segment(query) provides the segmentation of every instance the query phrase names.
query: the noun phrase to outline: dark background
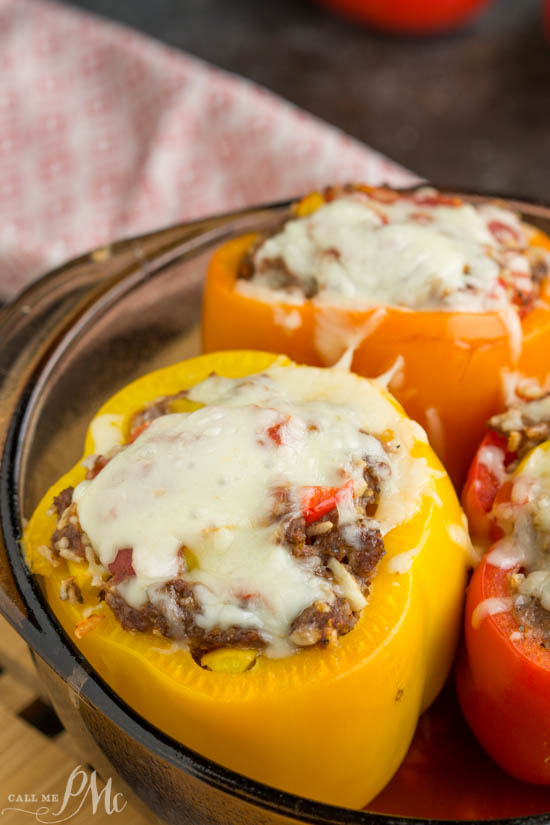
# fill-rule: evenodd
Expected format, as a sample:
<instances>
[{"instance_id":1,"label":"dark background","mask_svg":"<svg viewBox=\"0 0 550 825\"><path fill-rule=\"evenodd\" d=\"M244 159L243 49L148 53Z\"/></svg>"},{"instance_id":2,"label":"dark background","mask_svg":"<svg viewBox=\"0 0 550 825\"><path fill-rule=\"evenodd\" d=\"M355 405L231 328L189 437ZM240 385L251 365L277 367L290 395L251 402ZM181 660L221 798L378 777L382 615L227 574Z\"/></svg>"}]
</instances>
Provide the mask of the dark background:
<instances>
[{"instance_id":1,"label":"dark background","mask_svg":"<svg viewBox=\"0 0 550 825\"><path fill-rule=\"evenodd\" d=\"M542 0L499 0L474 23L454 34L428 38L399 38L376 34L336 16L306 0L73 0L72 4L120 21L175 47L253 80L349 133L441 186L482 189L504 194L515 194L550 201L550 44L545 40L542 22Z\"/></svg>"}]
</instances>

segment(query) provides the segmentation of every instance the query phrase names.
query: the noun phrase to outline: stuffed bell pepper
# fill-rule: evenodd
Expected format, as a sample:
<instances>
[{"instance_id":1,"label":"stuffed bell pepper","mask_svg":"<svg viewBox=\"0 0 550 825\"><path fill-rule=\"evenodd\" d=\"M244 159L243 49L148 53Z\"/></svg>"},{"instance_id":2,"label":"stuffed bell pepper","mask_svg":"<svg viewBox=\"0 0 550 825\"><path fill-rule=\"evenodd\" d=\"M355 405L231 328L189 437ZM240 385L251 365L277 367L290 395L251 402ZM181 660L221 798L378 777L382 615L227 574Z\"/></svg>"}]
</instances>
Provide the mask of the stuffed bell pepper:
<instances>
[{"instance_id":1,"label":"stuffed bell pepper","mask_svg":"<svg viewBox=\"0 0 550 825\"><path fill-rule=\"evenodd\" d=\"M549 371L546 354L550 347L550 239L493 201L475 205L424 187L408 193L364 186L347 186L309 195L295 207L294 214L269 236L246 236L226 243L213 255L207 279L203 313L203 346L206 351L237 347L254 347L286 353L298 361L316 365L334 365L346 352L355 373L373 377L392 369L390 388L409 414L421 423L459 490L488 417L503 408L501 370L513 369L542 380Z\"/></svg>"},{"instance_id":2,"label":"stuffed bell pepper","mask_svg":"<svg viewBox=\"0 0 550 825\"><path fill-rule=\"evenodd\" d=\"M201 754L257 780L313 799L358 808L375 796L394 774L410 743L419 714L437 695L451 666L459 627L470 547L463 514L449 480L419 427L380 385L342 370L296 366L284 358L260 352L226 352L203 356L148 375L120 391L98 412L87 433L84 459L57 482L42 500L25 531L24 544L31 570L42 575L48 601L68 635L107 683L149 722Z\"/></svg>"},{"instance_id":3,"label":"stuffed bell pepper","mask_svg":"<svg viewBox=\"0 0 550 825\"><path fill-rule=\"evenodd\" d=\"M474 573L468 589L465 619L465 645L457 669L459 699L466 718L481 743L498 764L520 780L540 784L550 784L550 395L540 395L527 383L507 411L492 418L489 429L472 464L463 496L474 540L488 549Z\"/></svg>"}]
</instances>

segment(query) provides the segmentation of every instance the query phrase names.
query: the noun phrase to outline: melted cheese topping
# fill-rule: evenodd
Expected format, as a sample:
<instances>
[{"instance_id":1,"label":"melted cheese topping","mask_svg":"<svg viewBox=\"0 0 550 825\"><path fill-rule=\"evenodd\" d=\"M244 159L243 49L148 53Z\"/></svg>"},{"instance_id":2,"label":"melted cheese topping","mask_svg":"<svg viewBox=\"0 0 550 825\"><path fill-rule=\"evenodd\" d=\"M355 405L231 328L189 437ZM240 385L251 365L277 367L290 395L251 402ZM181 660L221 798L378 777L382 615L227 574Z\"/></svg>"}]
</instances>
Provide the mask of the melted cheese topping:
<instances>
[{"instance_id":1,"label":"melted cheese topping","mask_svg":"<svg viewBox=\"0 0 550 825\"><path fill-rule=\"evenodd\" d=\"M384 533L413 514L431 477L425 459L413 459L409 451L422 432L415 423L403 418L375 385L346 372L273 366L264 373L240 380L212 376L188 392L191 399L208 405L193 412L165 415L155 420L133 443L117 453L94 480L82 482L73 493L80 521L103 565L110 565L121 548L133 547L132 564L137 575L118 584L118 590L130 605L140 607L149 600L160 604L166 596L159 586L179 576L192 584L201 609L196 622L206 629L235 626L258 629L268 644L268 655L287 655L290 623L304 609L318 600L331 603L335 595L344 595L358 610L365 602L352 577L342 568L333 569L334 582L315 574L315 560L298 560L280 543L277 522L272 515L277 488L287 487L292 513L301 514L300 488L306 486L341 486L351 478L356 491L363 487L363 457L386 466L376 525ZM340 524L350 531L346 538L352 542L355 515L352 500L339 502ZM194 568L182 570L181 548L189 548L198 562ZM375 433L394 432L394 439L387 453Z\"/></svg>"},{"instance_id":2,"label":"melted cheese topping","mask_svg":"<svg viewBox=\"0 0 550 825\"><path fill-rule=\"evenodd\" d=\"M122 437L121 428L123 416L118 414L104 414L95 418L91 425L90 429L96 454L107 455L122 443Z\"/></svg>"},{"instance_id":3,"label":"melted cheese topping","mask_svg":"<svg viewBox=\"0 0 550 825\"><path fill-rule=\"evenodd\" d=\"M303 287L315 278L319 287L315 302L335 304L394 305L417 309L440 309L470 311L502 310L505 326L517 332L512 344L518 350L517 329L505 312L510 307L508 294L500 279L502 272L513 273L516 287L528 293L532 289L531 268L528 256L528 229L515 214L492 204L474 206L470 204L447 205L423 199L421 190L416 197L402 195L390 203L383 203L361 192L344 195L324 205L306 217L288 221L281 232L266 239L254 254L255 273L251 281L239 280L236 289L265 299L290 301L303 299ZM295 284L284 290L272 289L281 266Z\"/></svg>"},{"instance_id":4,"label":"melted cheese topping","mask_svg":"<svg viewBox=\"0 0 550 825\"><path fill-rule=\"evenodd\" d=\"M479 450L477 455L479 464L484 466L488 470L489 474L493 476L500 486L506 479L505 455L502 449L496 446L490 445L485 445ZM474 483L477 487L481 484L480 480L476 479Z\"/></svg>"},{"instance_id":5,"label":"melted cheese topping","mask_svg":"<svg viewBox=\"0 0 550 825\"><path fill-rule=\"evenodd\" d=\"M509 597L505 598L489 597L477 604L472 614L471 621L473 629L478 629L486 615L487 616L509 611L513 605L513 600Z\"/></svg>"},{"instance_id":6,"label":"melted cheese topping","mask_svg":"<svg viewBox=\"0 0 550 825\"><path fill-rule=\"evenodd\" d=\"M501 523L511 525L511 530L496 544L489 554L488 559L490 563L503 569L512 569L519 565L524 572L515 577L520 600L531 597L538 599L545 609L550 610L550 442L546 442L531 451L514 474L510 502L499 505L497 512Z\"/></svg>"},{"instance_id":7,"label":"melted cheese topping","mask_svg":"<svg viewBox=\"0 0 550 825\"><path fill-rule=\"evenodd\" d=\"M531 401L523 405L522 410L525 416L533 423L538 423L550 420L550 395L547 395L540 399Z\"/></svg>"}]
</instances>

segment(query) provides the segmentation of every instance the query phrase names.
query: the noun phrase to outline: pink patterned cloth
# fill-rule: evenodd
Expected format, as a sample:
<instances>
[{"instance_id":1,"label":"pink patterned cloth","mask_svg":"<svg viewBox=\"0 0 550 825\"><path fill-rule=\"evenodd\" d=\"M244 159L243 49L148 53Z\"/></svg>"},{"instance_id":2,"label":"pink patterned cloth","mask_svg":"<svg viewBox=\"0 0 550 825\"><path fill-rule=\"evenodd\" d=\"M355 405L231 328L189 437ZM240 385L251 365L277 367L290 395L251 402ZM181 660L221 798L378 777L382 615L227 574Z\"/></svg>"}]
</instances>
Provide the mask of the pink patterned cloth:
<instances>
[{"instance_id":1,"label":"pink patterned cloth","mask_svg":"<svg viewBox=\"0 0 550 825\"><path fill-rule=\"evenodd\" d=\"M10 297L39 274L95 246L191 218L299 194L318 186L352 180L406 184L415 178L379 154L252 83L219 70L125 28L45 0L0 0L0 296Z\"/></svg>"}]
</instances>

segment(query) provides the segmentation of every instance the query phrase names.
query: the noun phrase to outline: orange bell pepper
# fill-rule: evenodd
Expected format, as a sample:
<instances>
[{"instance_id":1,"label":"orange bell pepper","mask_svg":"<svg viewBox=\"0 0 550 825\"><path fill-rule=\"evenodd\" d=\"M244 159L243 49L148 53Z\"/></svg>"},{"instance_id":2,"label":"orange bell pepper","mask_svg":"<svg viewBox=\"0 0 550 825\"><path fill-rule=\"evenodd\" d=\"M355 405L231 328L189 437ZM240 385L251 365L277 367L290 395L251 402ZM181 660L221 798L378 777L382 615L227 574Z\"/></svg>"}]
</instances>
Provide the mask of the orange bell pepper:
<instances>
[{"instance_id":1,"label":"orange bell pepper","mask_svg":"<svg viewBox=\"0 0 550 825\"><path fill-rule=\"evenodd\" d=\"M541 299L522 318L523 343L519 359L514 356L514 345L504 321L496 312L418 311L394 306L353 309L321 305L310 299L300 304L263 301L235 290L238 268L255 237L248 235L226 243L212 257L208 272L203 303L202 340L204 352L232 348L247 347L283 352L298 362L322 366L332 365L340 358L351 342L356 343L351 368L360 375L374 377L390 369L400 355L404 362L388 386L406 411L427 430L431 442L458 489L462 487L469 463L484 432L486 419L503 408L502 370L509 369L543 381L549 372L548 353L550 349L550 278L542 284ZM297 208L298 215L307 214L324 203L322 195L314 194L305 199ZM550 249L550 238L538 232L532 239L533 245Z\"/></svg>"},{"instance_id":2,"label":"orange bell pepper","mask_svg":"<svg viewBox=\"0 0 550 825\"><path fill-rule=\"evenodd\" d=\"M117 694L153 725L209 758L253 778L291 792L338 805L360 807L379 792L398 767L411 741L419 714L436 697L451 667L459 628L469 550L464 518L451 484L432 450L419 434L413 453L431 468L429 483L414 515L384 536L386 553L374 577L367 604L355 628L329 648L310 648L283 659L271 659L250 650L214 649L201 660L210 670L199 667L189 652L154 634L125 632L105 602L99 602L86 563L63 560L55 568L40 552L55 529L55 517L47 513L54 495L84 479L85 470L80 462L56 483L38 506L24 534L24 547L31 570L42 575L47 600L70 639ZM240 377L266 368L277 356L256 352L225 352L196 358L148 375L124 388L101 408L86 433L85 456L101 451L95 440L107 427L120 443L129 441L131 415L158 396L173 394L206 378L213 371L228 377ZM83 604L60 600L60 584L69 576L74 576L83 594ZM377 388L390 406L393 415L404 416L402 409L384 390ZM395 569L392 560L401 553L411 553L410 562ZM178 411L194 410L198 405L179 398Z\"/></svg>"}]
</instances>

